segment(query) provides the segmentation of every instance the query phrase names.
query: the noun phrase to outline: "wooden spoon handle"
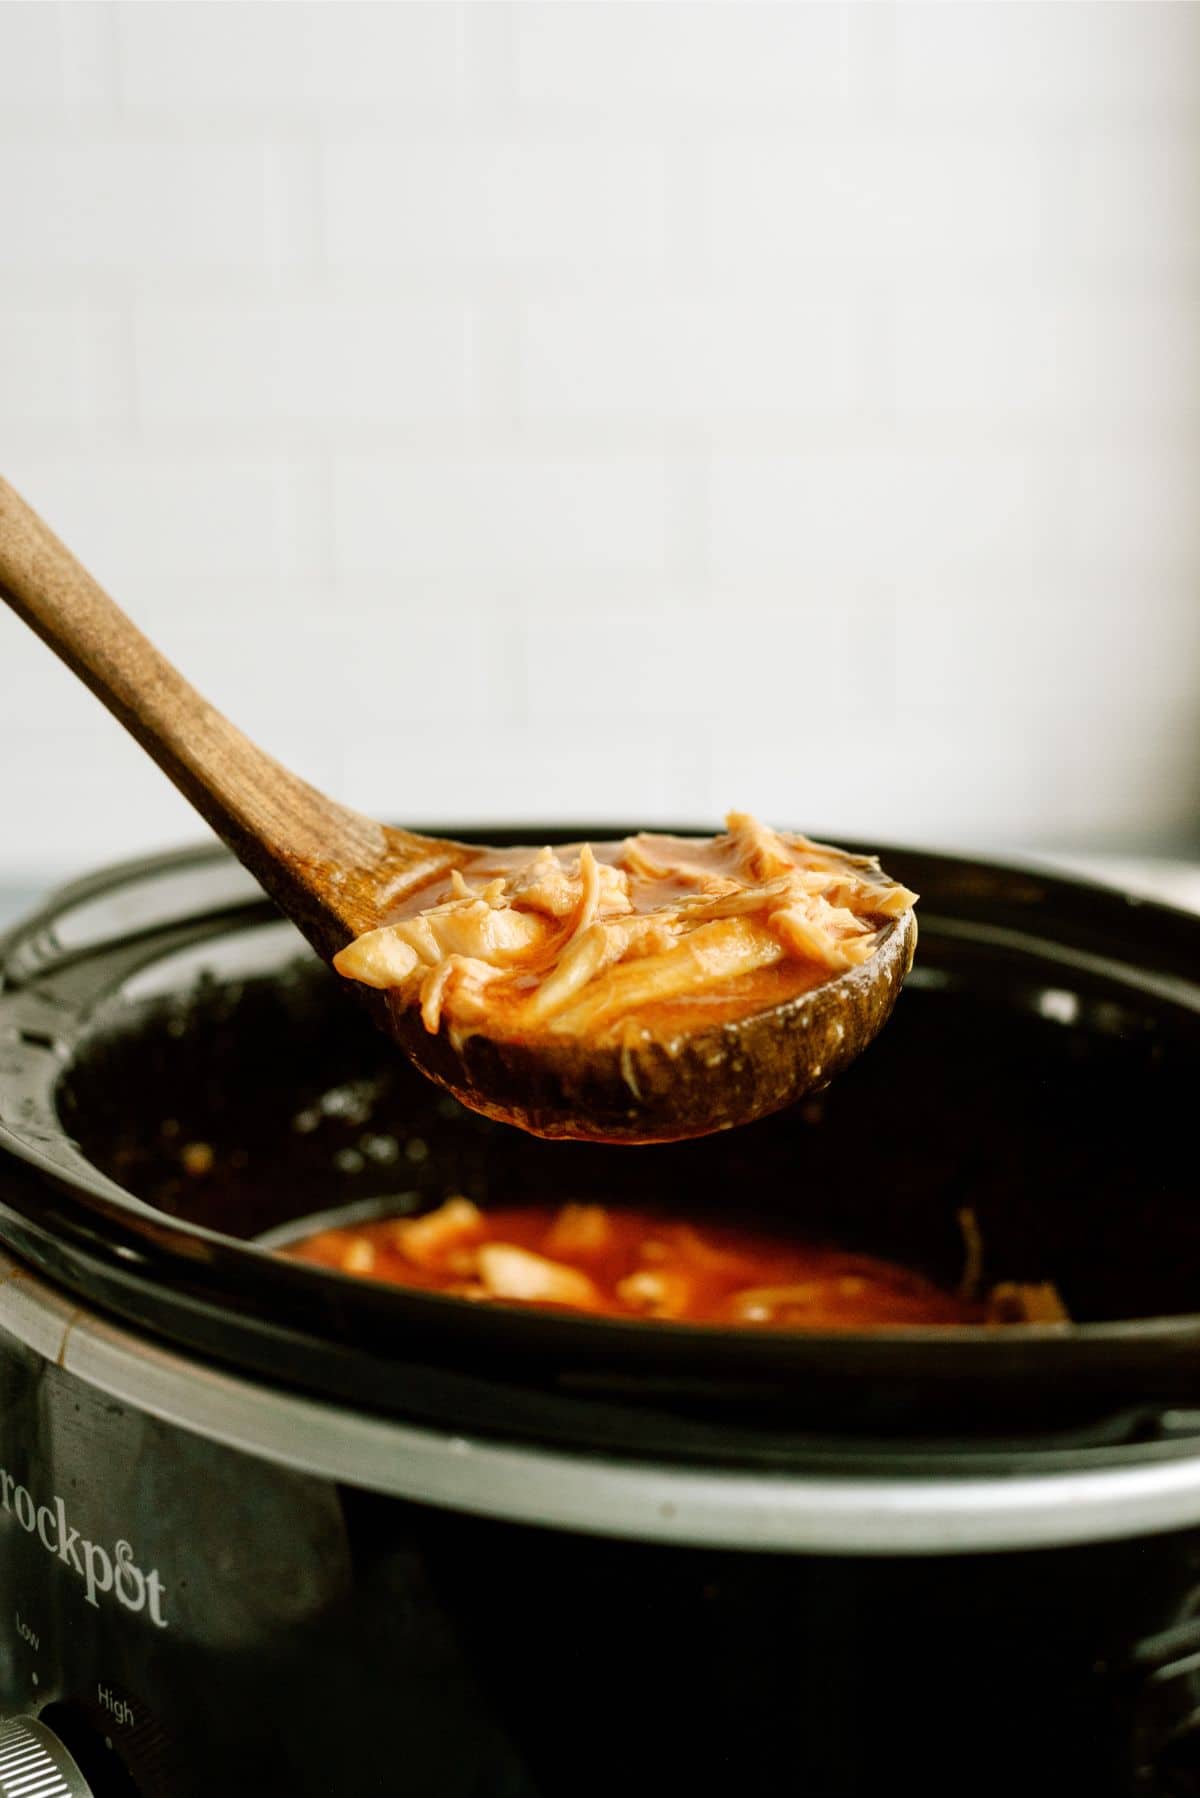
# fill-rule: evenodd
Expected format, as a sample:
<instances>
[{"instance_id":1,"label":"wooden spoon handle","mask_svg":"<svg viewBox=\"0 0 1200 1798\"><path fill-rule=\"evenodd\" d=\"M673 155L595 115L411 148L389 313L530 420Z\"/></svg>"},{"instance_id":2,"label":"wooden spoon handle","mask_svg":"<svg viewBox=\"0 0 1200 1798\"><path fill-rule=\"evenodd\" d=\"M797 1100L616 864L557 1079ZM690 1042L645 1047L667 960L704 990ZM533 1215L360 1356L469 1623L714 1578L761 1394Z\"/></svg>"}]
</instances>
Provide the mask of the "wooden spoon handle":
<instances>
[{"instance_id":1,"label":"wooden spoon handle","mask_svg":"<svg viewBox=\"0 0 1200 1798\"><path fill-rule=\"evenodd\" d=\"M259 749L201 696L131 622L14 489L0 477L0 594L124 725L242 861L286 910L296 913L296 883L316 889L333 869L375 869L385 856L394 868L411 843L414 861L428 856L428 840L393 831L332 801ZM350 928L358 928L358 912L351 906Z\"/></svg>"},{"instance_id":2,"label":"wooden spoon handle","mask_svg":"<svg viewBox=\"0 0 1200 1798\"><path fill-rule=\"evenodd\" d=\"M132 623L17 492L0 477L0 592L9 604L105 704L224 838L248 828L267 840L294 850L314 800L349 825L370 822L336 806L260 750L202 697ZM325 830L320 838L327 853L332 846Z\"/></svg>"}]
</instances>

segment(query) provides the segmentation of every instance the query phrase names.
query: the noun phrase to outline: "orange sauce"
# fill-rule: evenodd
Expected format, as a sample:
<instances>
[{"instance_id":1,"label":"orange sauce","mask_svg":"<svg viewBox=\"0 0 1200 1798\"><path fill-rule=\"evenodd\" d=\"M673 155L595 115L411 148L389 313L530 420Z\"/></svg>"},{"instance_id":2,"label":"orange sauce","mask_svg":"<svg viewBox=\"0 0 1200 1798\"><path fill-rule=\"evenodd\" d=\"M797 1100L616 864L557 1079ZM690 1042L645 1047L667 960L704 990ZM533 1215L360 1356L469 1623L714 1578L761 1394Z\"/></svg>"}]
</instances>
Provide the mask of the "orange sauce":
<instances>
[{"instance_id":1,"label":"orange sauce","mask_svg":"<svg viewBox=\"0 0 1200 1798\"><path fill-rule=\"evenodd\" d=\"M810 992L833 977L819 962L790 955L775 963L723 981L718 987L641 1006L627 1015L625 1040L652 1038L666 1041L754 1015ZM546 969L536 961L527 973L517 973L490 988L487 1034L497 1040L534 1041L549 1030L515 1026L507 1019L537 987ZM655 878L632 873L628 886L633 913L644 915L664 906L673 906L695 893L695 885L680 877ZM480 889L495 877L513 875L529 863L529 847L489 849L462 865L461 874L470 885ZM746 878L737 850L726 840L663 839L663 843L677 840L693 862L719 877ZM445 902L453 891L449 878L436 879L408 895L384 920L393 924ZM626 847L623 842L592 843L597 862L620 865ZM551 963L562 945L556 937L540 961ZM889 921L882 916L874 920L877 926Z\"/></svg>"},{"instance_id":2,"label":"orange sauce","mask_svg":"<svg viewBox=\"0 0 1200 1798\"><path fill-rule=\"evenodd\" d=\"M986 1321L984 1307L943 1290L916 1271L883 1260L748 1229L596 1206L517 1206L481 1212L460 1199L421 1219L396 1219L322 1231L285 1251L296 1258L388 1283L454 1295L475 1302L504 1302L593 1315L768 1329L857 1330L895 1326L972 1324ZM519 1297L517 1289L530 1279L547 1283L543 1297Z\"/></svg>"}]
</instances>

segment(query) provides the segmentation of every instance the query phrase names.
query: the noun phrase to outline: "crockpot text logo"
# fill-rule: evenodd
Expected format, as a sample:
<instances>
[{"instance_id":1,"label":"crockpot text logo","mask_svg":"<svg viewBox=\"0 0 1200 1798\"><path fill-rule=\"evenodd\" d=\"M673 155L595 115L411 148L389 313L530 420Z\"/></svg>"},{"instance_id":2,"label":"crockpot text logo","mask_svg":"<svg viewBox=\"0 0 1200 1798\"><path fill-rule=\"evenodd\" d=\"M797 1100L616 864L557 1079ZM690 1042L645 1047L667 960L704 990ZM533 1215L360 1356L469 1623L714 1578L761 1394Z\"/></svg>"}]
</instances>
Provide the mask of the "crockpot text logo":
<instances>
[{"instance_id":1,"label":"crockpot text logo","mask_svg":"<svg viewBox=\"0 0 1200 1798\"><path fill-rule=\"evenodd\" d=\"M111 1553L102 1545L81 1536L80 1531L69 1525L64 1500L55 1494L52 1505L37 1504L25 1486L18 1484L8 1471L0 1467L0 1504L30 1536L36 1535L47 1552L55 1556L84 1579L86 1602L99 1609L99 1594L111 1592L125 1609L134 1613L146 1610L156 1627L168 1627L162 1611L163 1584L156 1568L146 1573L134 1562L132 1546L125 1540L117 1541Z\"/></svg>"}]
</instances>

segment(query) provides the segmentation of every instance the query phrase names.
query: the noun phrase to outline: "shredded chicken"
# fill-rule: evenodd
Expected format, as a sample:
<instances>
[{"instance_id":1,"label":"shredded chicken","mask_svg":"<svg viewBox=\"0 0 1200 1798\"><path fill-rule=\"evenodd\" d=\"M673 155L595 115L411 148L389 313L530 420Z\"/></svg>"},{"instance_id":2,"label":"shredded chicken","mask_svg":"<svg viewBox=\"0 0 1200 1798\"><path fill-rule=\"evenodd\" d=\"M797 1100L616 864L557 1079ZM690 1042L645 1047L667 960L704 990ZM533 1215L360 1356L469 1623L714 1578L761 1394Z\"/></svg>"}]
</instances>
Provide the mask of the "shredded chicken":
<instances>
[{"instance_id":1,"label":"shredded chicken","mask_svg":"<svg viewBox=\"0 0 1200 1798\"><path fill-rule=\"evenodd\" d=\"M359 1275L368 1275L374 1270L376 1259L376 1248L367 1237L357 1236L347 1246L343 1262L344 1271Z\"/></svg>"},{"instance_id":2,"label":"shredded chicken","mask_svg":"<svg viewBox=\"0 0 1200 1798\"><path fill-rule=\"evenodd\" d=\"M588 1276L578 1270L517 1246L493 1241L479 1249L478 1266L483 1285L489 1296L523 1301L589 1307L597 1301L596 1288Z\"/></svg>"},{"instance_id":3,"label":"shredded chicken","mask_svg":"<svg viewBox=\"0 0 1200 1798\"><path fill-rule=\"evenodd\" d=\"M803 963L830 978L871 959L884 926L913 906L916 895L882 875L876 862L773 830L745 814L732 813L726 836L704 841L643 834L597 852L588 843L574 849L481 853L479 869L455 870L436 903L364 934L334 958L339 973L373 987L394 990L403 1005L418 1006L426 1029L436 1032L445 1017L456 1029L484 1028L518 1039L542 1031L568 1036L613 1034L658 1003L704 996L780 963Z\"/></svg>"},{"instance_id":4,"label":"shredded chicken","mask_svg":"<svg viewBox=\"0 0 1200 1798\"><path fill-rule=\"evenodd\" d=\"M458 1247L470 1237L482 1238L485 1228L485 1220L482 1212L468 1198L454 1197L435 1210L415 1218L398 1220L392 1227L394 1242L415 1265L426 1267L437 1267L447 1252Z\"/></svg>"},{"instance_id":5,"label":"shredded chicken","mask_svg":"<svg viewBox=\"0 0 1200 1798\"><path fill-rule=\"evenodd\" d=\"M1000 1324L1026 1323L1031 1324L1069 1324L1070 1316L1055 1285L1050 1282L1006 1282L996 1283L989 1296L988 1309L989 1321Z\"/></svg>"},{"instance_id":6,"label":"shredded chicken","mask_svg":"<svg viewBox=\"0 0 1200 1798\"><path fill-rule=\"evenodd\" d=\"M565 1308L591 1315L775 1330L869 1329L913 1326L1042 1324L1070 1328L1070 1318L1053 1284L1004 1282L969 1294L942 1289L917 1270L835 1247L705 1219L702 1228L689 1219L585 1202L483 1209L457 1195L422 1217L380 1221L321 1232L290 1252L351 1273L478 1301Z\"/></svg>"},{"instance_id":7,"label":"shredded chicken","mask_svg":"<svg viewBox=\"0 0 1200 1798\"><path fill-rule=\"evenodd\" d=\"M554 1257L589 1257L604 1253L610 1246L613 1234L608 1213L604 1207L596 1204L568 1203L559 1210L546 1236L544 1246L548 1254Z\"/></svg>"},{"instance_id":8,"label":"shredded chicken","mask_svg":"<svg viewBox=\"0 0 1200 1798\"><path fill-rule=\"evenodd\" d=\"M821 1281L811 1280L784 1286L747 1288L737 1294L733 1304L734 1318L748 1322L768 1322L780 1311L811 1311L821 1300L824 1290Z\"/></svg>"},{"instance_id":9,"label":"shredded chicken","mask_svg":"<svg viewBox=\"0 0 1200 1798\"><path fill-rule=\"evenodd\" d=\"M980 1287L982 1278L984 1255L982 1235L974 1209L969 1206L958 1209L956 1215L963 1237L964 1251L964 1263L958 1289L961 1296L968 1300L974 1299Z\"/></svg>"},{"instance_id":10,"label":"shredded chicken","mask_svg":"<svg viewBox=\"0 0 1200 1798\"><path fill-rule=\"evenodd\" d=\"M616 1284L616 1296L633 1310L662 1318L684 1318L688 1313L694 1301L695 1281L681 1269L653 1270L637 1270Z\"/></svg>"}]
</instances>

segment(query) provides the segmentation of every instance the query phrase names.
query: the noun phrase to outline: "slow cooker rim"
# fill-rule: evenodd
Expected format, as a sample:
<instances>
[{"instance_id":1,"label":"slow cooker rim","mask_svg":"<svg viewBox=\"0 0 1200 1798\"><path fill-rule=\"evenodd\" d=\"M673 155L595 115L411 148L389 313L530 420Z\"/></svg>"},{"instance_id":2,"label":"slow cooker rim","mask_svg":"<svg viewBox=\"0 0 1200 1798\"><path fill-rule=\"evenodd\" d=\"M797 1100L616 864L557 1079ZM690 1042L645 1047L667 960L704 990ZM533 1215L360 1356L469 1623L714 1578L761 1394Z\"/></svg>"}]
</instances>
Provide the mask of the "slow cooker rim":
<instances>
[{"instance_id":1,"label":"slow cooker rim","mask_svg":"<svg viewBox=\"0 0 1200 1798\"><path fill-rule=\"evenodd\" d=\"M20 1264L0 1253L0 1328L74 1378L157 1420L278 1465L403 1500L528 1525L615 1538L750 1552L880 1555L944 1555L1041 1549L1167 1533L1200 1524L1200 1451L1137 1459L1132 1464L1065 1471L923 1477L839 1477L732 1471L501 1443L381 1418L274 1388L152 1344L65 1298Z\"/></svg>"}]
</instances>

